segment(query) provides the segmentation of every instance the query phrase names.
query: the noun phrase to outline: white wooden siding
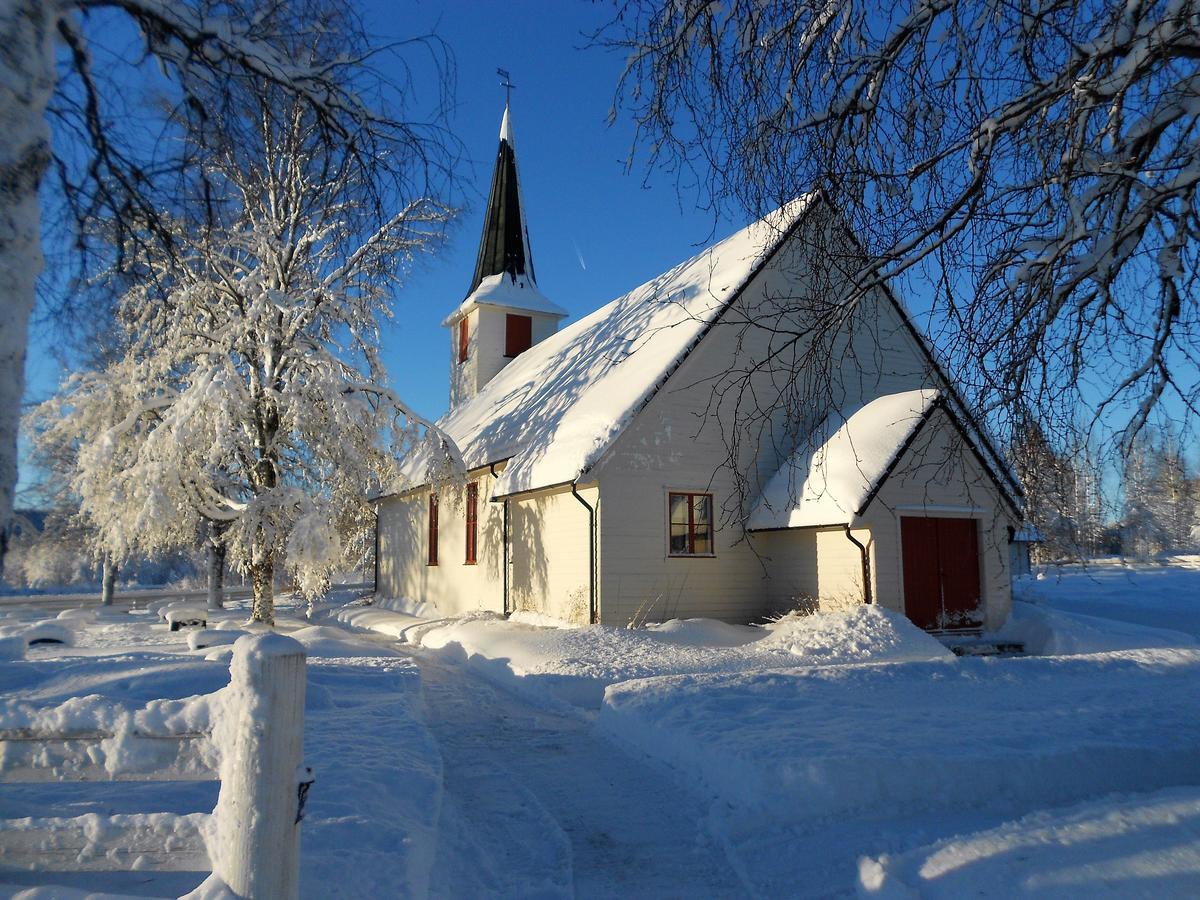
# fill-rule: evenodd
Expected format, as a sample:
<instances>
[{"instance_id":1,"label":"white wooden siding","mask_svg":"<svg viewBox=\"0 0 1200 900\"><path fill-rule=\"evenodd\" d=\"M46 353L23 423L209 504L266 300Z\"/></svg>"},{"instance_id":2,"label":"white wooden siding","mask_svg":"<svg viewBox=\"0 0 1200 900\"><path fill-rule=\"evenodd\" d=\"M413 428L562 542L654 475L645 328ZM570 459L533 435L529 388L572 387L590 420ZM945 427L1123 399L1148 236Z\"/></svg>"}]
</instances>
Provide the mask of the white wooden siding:
<instances>
[{"instance_id":1,"label":"white wooden siding","mask_svg":"<svg viewBox=\"0 0 1200 900\"><path fill-rule=\"evenodd\" d=\"M461 485L439 491L439 565L428 566L428 490L380 502L379 595L431 602L448 615L479 609L503 612L503 502L488 502L494 480L487 472L475 476L479 491L476 565L465 564L465 487ZM510 608L538 612L585 625L589 616L589 524L587 511L566 487L510 499ZM581 496L596 508L599 494L594 486L580 489Z\"/></svg>"},{"instance_id":2,"label":"white wooden siding","mask_svg":"<svg viewBox=\"0 0 1200 900\"><path fill-rule=\"evenodd\" d=\"M769 614L781 614L796 610L812 610L819 599L816 531L809 529L765 532L753 535L753 544L769 565L769 577L765 582Z\"/></svg>"},{"instance_id":3,"label":"white wooden siding","mask_svg":"<svg viewBox=\"0 0 1200 900\"><path fill-rule=\"evenodd\" d=\"M511 605L513 609L537 612L577 624L587 624L589 620L589 543L591 539L588 512L567 487L513 498L511 502L510 537L512 564ZM598 491L593 487L579 489L579 493L594 509L597 505Z\"/></svg>"},{"instance_id":4,"label":"white wooden siding","mask_svg":"<svg viewBox=\"0 0 1200 900\"><path fill-rule=\"evenodd\" d=\"M458 363L459 341L458 322L451 329L451 340L450 403L453 408L472 397L512 360L504 356L506 337L506 316L510 310L486 306L472 308L468 313L468 360ZM558 327L559 317L513 308L511 313L531 317L531 342L535 345L555 333Z\"/></svg>"},{"instance_id":5,"label":"white wooden siding","mask_svg":"<svg viewBox=\"0 0 1200 900\"><path fill-rule=\"evenodd\" d=\"M434 603L442 613L451 614L479 609L501 612L503 599L502 542L503 513L502 504L488 502L492 483L491 475L485 471L471 477L478 485L477 563L466 565L465 485L450 486L439 491L439 528L438 565L428 566L428 525L429 491L425 490L401 497L386 498L379 503L379 595Z\"/></svg>"}]
</instances>

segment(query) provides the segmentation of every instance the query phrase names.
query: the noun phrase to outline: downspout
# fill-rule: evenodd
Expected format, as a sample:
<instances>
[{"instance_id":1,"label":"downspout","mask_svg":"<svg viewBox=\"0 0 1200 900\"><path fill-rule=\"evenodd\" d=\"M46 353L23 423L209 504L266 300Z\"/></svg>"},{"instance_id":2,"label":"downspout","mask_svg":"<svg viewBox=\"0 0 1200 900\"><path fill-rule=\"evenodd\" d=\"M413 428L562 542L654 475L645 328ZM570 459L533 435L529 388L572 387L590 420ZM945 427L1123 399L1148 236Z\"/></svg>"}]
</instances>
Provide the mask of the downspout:
<instances>
[{"instance_id":1,"label":"downspout","mask_svg":"<svg viewBox=\"0 0 1200 900\"><path fill-rule=\"evenodd\" d=\"M380 517L378 504L374 507L375 516L374 545L373 574L373 593L377 595L379 591L380 553Z\"/></svg>"},{"instance_id":2,"label":"downspout","mask_svg":"<svg viewBox=\"0 0 1200 900\"><path fill-rule=\"evenodd\" d=\"M578 493L576 481L571 483L572 496L588 510L589 516L589 618L591 624L597 624L598 618L596 604L596 561L595 557L596 537L596 528L595 509Z\"/></svg>"},{"instance_id":3,"label":"downspout","mask_svg":"<svg viewBox=\"0 0 1200 900\"><path fill-rule=\"evenodd\" d=\"M863 583L863 595L864 603L869 605L873 602L871 586L871 574L868 548L853 536L849 524L842 525L846 536L859 550L861 558L861 568Z\"/></svg>"},{"instance_id":4,"label":"downspout","mask_svg":"<svg viewBox=\"0 0 1200 900\"><path fill-rule=\"evenodd\" d=\"M502 548L502 612L506 617L510 614L509 601L509 498L504 498L503 503ZM498 479L494 461L488 465L494 482Z\"/></svg>"}]
</instances>

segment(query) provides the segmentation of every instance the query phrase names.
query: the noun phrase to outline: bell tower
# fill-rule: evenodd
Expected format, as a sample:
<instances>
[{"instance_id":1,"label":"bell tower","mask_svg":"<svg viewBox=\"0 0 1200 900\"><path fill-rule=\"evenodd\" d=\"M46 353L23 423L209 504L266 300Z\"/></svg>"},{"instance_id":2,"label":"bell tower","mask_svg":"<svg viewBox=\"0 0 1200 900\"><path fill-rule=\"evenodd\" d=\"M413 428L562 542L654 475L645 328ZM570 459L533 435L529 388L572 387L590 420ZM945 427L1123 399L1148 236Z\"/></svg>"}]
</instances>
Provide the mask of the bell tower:
<instances>
[{"instance_id":1,"label":"bell tower","mask_svg":"<svg viewBox=\"0 0 1200 900\"><path fill-rule=\"evenodd\" d=\"M509 105L506 101L501 124L498 150L475 269L465 301L442 323L450 330L451 356L450 403L451 410L472 398L478 391L520 353L554 333L568 312L544 296L537 287L519 181Z\"/></svg>"}]
</instances>

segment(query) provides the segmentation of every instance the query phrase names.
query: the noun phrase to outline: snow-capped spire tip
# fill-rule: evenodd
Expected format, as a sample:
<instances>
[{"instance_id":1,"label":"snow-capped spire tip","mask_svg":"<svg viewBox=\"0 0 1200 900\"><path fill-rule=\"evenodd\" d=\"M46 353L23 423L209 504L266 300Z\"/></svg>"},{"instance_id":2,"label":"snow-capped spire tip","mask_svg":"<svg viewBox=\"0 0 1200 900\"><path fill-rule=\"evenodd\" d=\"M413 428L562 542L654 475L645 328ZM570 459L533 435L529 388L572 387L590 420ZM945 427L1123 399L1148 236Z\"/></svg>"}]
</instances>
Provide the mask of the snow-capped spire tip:
<instances>
[{"instance_id":1,"label":"snow-capped spire tip","mask_svg":"<svg viewBox=\"0 0 1200 900\"><path fill-rule=\"evenodd\" d=\"M503 273L508 275L512 283L535 286L536 281L518 180L517 167L512 135L509 106L506 102L500 130L499 148L485 215L484 228L475 270L468 296L477 289L484 278Z\"/></svg>"},{"instance_id":2,"label":"snow-capped spire tip","mask_svg":"<svg viewBox=\"0 0 1200 900\"><path fill-rule=\"evenodd\" d=\"M510 118L509 107L506 101L500 129L499 139L508 143L511 147L513 143L510 125Z\"/></svg>"}]
</instances>

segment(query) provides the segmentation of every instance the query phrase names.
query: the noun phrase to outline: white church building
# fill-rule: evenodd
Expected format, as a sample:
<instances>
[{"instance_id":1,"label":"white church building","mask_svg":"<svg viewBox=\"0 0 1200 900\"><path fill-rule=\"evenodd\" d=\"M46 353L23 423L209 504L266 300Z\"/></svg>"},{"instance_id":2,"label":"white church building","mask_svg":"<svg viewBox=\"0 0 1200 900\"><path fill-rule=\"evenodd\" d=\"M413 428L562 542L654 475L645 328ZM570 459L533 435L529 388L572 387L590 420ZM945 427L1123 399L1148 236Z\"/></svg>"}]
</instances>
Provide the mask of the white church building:
<instances>
[{"instance_id":1,"label":"white church building","mask_svg":"<svg viewBox=\"0 0 1200 900\"><path fill-rule=\"evenodd\" d=\"M377 501L377 593L433 603L443 612L531 610L574 623L620 624L697 616L746 623L780 611L878 603L933 631L996 629L1010 611L1009 542L1020 521L1021 491L1001 456L975 423L895 296L879 287L848 307L837 302L838 261L862 262L858 246L821 195L802 197L581 319L564 326L567 313L538 289L506 108L476 269L467 298L443 321L450 334L450 409L437 425L459 446L468 470L465 480L433 481L422 456L409 460L407 484Z\"/></svg>"}]
</instances>

